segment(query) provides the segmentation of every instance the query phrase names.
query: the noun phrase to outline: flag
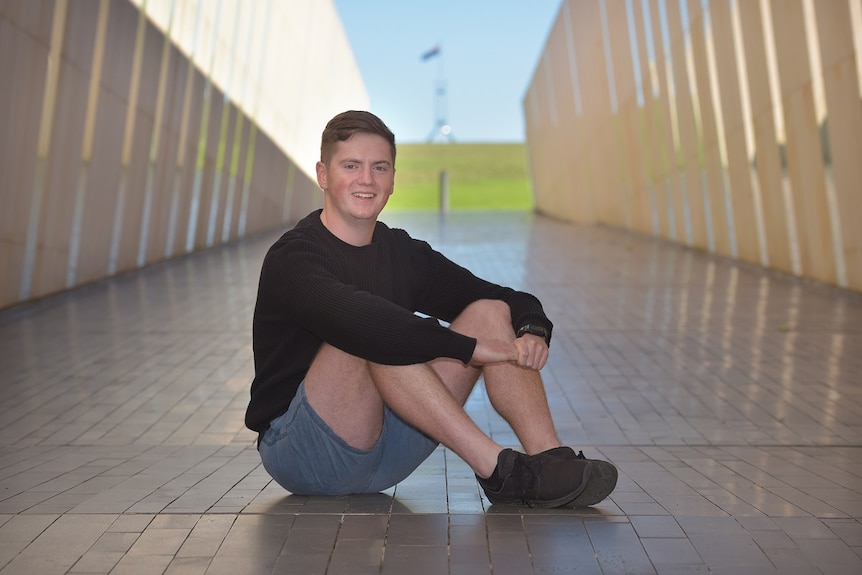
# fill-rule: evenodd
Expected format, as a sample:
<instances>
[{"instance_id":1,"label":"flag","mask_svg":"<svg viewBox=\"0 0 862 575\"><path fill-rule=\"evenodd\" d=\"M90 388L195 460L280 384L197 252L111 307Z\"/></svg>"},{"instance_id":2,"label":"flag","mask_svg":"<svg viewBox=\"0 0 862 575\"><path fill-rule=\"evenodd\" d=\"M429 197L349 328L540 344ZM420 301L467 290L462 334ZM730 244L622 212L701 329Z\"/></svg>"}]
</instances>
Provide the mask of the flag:
<instances>
[{"instance_id":1,"label":"flag","mask_svg":"<svg viewBox=\"0 0 862 575\"><path fill-rule=\"evenodd\" d=\"M426 61L440 54L440 46L436 44L435 46L421 55L421 60Z\"/></svg>"}]
</instances>

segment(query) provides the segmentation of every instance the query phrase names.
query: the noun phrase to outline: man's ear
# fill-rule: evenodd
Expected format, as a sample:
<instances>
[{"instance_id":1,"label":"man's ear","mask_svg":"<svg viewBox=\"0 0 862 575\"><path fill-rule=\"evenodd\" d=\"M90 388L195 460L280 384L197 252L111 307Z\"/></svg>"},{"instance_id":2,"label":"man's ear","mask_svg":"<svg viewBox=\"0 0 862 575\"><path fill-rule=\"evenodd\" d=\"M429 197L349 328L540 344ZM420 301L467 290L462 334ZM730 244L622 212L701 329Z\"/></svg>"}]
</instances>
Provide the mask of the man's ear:
<instances>
[{"instance_id":1,"label":"man's ear","mask_svg":"<svg viewBox=\"0 0 862 575\"><path fill-rule=\"evenodd\" d=\"M316 164L316 172L318 184L322 190L326 191L327 185L327 174L326 167L324 163L319 160Z\"/></svg>"}]
</instances>

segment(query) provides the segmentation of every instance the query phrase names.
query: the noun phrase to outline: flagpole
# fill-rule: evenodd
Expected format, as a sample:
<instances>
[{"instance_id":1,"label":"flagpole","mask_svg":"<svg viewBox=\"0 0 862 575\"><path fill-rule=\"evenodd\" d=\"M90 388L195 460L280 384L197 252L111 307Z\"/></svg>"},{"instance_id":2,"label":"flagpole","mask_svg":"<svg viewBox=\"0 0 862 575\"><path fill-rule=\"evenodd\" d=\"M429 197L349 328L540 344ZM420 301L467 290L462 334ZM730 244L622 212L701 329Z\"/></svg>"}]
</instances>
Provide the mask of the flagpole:
<instances>
[{"instance_id":1,"label":"flagpole","mask_svg":"<svg viewBox=\"0 0 862 575\"><path fill-rule=\"evenodd\" d=\"M435 115L434 126L426 141L433 142L440 136L444 141L454 141L454 136L446 118L448 112L447 85L445 78L442 50L438 43L430 50L424 53L421 58L424 61L434 57L438 58L438 77L436 81L434 99L434 111Z\"/></svg>"}]
</instances>

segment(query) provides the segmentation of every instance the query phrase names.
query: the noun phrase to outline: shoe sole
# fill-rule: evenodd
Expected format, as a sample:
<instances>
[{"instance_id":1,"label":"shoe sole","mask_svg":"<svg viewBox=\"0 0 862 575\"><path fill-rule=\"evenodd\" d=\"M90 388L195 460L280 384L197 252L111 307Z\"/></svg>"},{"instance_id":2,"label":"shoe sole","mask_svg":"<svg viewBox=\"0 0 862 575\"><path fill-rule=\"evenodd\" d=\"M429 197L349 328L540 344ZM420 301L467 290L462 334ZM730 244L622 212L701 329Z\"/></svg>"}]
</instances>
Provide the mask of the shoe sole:
<instances>
[{"instance_id":1,"label":"shoe sole","mask_svg":"<svg viewBox=\"0 0 862 575\"><path fill-rule=\"evenodd\" d=\"M618 472L615 466L607 462L599 460L589 460L590 465L586 468L590 470L589 479L583 490L568 503L575 507L586 507L594 505L607 498L615 488L618 478Z\"/></svg>"},{"instance_id":2,"label":"shoe sole","mask_svg":"<svg viewBox=\"0 0 862 575\"><path fill-rule=\"evenodd\" d=\"M486 497L493 504L519 505L523 504L531 508L558 508L573 504L577 500L585 496L590 489L592 482L591 475L594 462L589 462L590 464L585 466L582 479L577 489L563 496L553 500L533 500L511 499L503 499L491 496L486 493Z\"/></svg>"}]
</instances>

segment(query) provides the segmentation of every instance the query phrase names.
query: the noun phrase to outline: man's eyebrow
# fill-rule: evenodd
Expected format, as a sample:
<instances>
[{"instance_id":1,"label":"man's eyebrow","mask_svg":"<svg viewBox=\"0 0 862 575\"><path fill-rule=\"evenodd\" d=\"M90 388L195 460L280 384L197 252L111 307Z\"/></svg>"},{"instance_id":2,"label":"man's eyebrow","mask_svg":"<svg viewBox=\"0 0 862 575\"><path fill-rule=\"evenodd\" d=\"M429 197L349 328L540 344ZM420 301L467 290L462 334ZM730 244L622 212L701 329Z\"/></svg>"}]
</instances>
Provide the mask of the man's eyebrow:
<instances>
[{"instance_id":1,"label":"man's eyebrow","mask_svg":"<svg viewBox=\"0 0 862 575\"><path fill-rule=\"evenodd\" d=\"M363 163L363 161L358 159L348 157L341 160L342 163ZM384 160L377 160L369 162L373 165L382 164L390 164L391 166L391 161L383 159Z\"/></svg>"}]
</instances>

